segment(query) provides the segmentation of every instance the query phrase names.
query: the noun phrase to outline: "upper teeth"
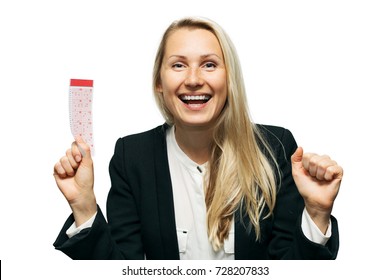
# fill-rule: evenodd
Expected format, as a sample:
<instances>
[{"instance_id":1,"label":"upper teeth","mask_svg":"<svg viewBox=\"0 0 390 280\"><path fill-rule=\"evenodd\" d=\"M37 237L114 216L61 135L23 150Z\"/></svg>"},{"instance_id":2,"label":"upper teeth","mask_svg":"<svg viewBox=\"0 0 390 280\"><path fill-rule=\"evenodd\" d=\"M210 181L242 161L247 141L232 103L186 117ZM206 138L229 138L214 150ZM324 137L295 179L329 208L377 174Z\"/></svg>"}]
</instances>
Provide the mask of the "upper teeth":
<instances>
[{"instance_id":1,"label":"upper teeth","mask_svg":"<svg viewBox=\"0 0 390 280\"><path fill-rule=\"evenodd\" d=\"M197 95L195 96L185 95L180 97L182 98L180 99L185 100L206 100L210 99L210 96L206 95Z\"/></svg>"}]
</instances>

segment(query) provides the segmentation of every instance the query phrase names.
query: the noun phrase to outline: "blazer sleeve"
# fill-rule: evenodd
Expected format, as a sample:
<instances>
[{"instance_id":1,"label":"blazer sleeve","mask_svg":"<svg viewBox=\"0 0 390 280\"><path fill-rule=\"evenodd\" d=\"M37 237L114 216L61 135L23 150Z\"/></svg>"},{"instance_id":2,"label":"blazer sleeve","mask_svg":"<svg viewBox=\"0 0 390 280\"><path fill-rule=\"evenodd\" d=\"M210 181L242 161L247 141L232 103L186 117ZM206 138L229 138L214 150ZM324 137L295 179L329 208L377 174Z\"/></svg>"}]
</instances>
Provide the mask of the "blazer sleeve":
<instances>
[{"instance_id":1,"label":"blazer sleeve","mask_svg":"<svg viewBox=\"0 0 390 280\"><path fill-rule=\"evenodd\" d=\"M108 225L99 207L94 223L91 228L84 229L78 234L69 239L66 234L66 230L70 227L74 220L72 215L68 218L54 244L55 248L63 252L73 259L99 260L106 259L143 259L144 257L141 239L140 226L135 201L130 187L127 182L125 173L124 158L123 140L119 139L116 144L114 154L111 160L109 169L112 185L107 199Z\"/></svg>"},{"instance_id":2,"label":"blazer sleeve","mask_svg":"<svg viewBox=\"0 0 390 280\"><path fill-rule=\"evenodd\" d=\"M291 163L291 155L295 152L297 145L293 136L289 130L283 128L283 132L280 138L279 148L276 154L278 163L281 173L281 181L280 188L277 195L276 204L273 214L273 223L269 247L268 246L270 259L313 259L317 260L322 259L335 259L339 248L339 238L337 221L333 216L331 217L332 229L332 233L331 237L325 245L321 245L313 242L306 238L301 229L301 220L304 207L304 203L303 199L299 193L292 176Z\"/></svg>"}]
</instances>

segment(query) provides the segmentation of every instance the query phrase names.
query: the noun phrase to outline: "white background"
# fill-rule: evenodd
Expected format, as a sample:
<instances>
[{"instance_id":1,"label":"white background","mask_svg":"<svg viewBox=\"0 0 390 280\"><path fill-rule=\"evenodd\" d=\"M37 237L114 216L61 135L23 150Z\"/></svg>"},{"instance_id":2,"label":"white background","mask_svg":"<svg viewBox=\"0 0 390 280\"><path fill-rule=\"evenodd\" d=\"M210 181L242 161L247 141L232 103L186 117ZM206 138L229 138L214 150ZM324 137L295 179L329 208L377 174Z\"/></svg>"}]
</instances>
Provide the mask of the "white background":
<instances>
[{"instance_id":1,"label":"white background","mask_svg":"<svg viewBox=\"0 0 390 280\"><path fill-rule=\"evenodd\" d=\"M71 210L56 187L52 174L53 165L65 152L72 141L68 115L68 96L69 78L94 79L94 113L96 194L104 212L106 196L110 186L108 164L118 137L150 129L164 122L152 98L151 81L154 56L163 31L173 20L186 16L206 16L218 22L228 33L236 45L242 63L252 117L255 122L282 126L291 129L298 143L307 151L330 155L344 167L345 175L334 209L340 228L340 250L336 262L248 262L239 264L270 265L273 270L268 279L276 279L280 276L292 276L303 279L327 279L332 276L362 276L385 279L388 272L389 231L387 190L390 186L388 179L389 139L388 126L388 96L390 92L390 9L387 1L213 1L209 0L183 1L139 1L99 0L35 1L1 0L0 5L0 119L1 123L0 230L0 257L4 279L35 279L47 276L61 279L93 276L97 279L122 279L121 269L132 262L74 262L51 246ZM193 266L210 266L210 262L196 262Z\"/></svg>"}]
</instances>

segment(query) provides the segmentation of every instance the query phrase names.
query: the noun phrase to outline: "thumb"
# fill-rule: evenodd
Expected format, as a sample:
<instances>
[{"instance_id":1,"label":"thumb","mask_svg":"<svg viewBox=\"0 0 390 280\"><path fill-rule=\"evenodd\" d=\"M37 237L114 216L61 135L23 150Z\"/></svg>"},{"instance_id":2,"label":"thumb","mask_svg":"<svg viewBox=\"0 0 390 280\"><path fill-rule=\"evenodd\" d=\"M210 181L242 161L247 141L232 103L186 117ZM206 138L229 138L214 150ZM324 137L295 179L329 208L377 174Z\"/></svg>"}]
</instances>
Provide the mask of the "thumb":
<instances>
[{"instance_id":1,"label":"thumb","mask_svg":"<svg viewBox=\"0 0 390 280\"><path fill-rule=\"evenodd\" d=\"M77 147L82 155L83 161L86 160L88 161L91 160L91 151L90 146L86 143L82 137L78 136L75 139Z\"/></svg>"},{"instance_id":2,"label":"thumb","mask_svg":"<svg viewBox=\"0 0 390 280\"><path fill-rule=\"evenodd\" d=\"M303 154L303 149L302 147L298 147L294 153L291 157L291 161L293 165L294 164L301 163L302 162Z\"/></svg>"}]
</instances>

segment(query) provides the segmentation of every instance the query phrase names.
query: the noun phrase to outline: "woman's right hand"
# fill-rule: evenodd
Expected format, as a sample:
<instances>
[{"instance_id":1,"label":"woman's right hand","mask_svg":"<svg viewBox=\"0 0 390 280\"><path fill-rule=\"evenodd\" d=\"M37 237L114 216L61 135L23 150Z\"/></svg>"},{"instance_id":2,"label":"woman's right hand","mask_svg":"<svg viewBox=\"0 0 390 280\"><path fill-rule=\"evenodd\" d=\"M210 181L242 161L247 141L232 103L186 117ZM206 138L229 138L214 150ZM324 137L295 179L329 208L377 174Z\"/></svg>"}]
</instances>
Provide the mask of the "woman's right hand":
<instances>
[{"instance_id":1,"label":"woman's right hand","mask_svg":"<svg viewBox=\"0 0 390 280\"><path fill-rule=\"evenodd\" d=\"M94 172L90 149L89 145L82 140L81 136L72 143L71 149L66 150L66 155L61 158L54 166L54 177L58 187L68 202L73 212L73 216L78 227L92 217L97 212L97 207L95 195L93 190L94 180Z\"/></svg>"}]
</instances>

